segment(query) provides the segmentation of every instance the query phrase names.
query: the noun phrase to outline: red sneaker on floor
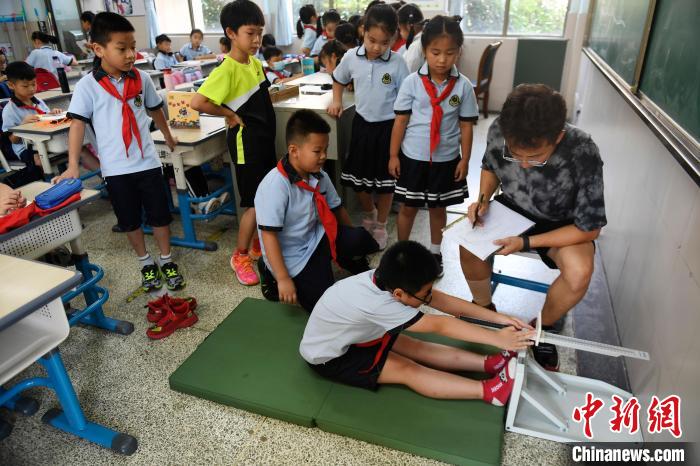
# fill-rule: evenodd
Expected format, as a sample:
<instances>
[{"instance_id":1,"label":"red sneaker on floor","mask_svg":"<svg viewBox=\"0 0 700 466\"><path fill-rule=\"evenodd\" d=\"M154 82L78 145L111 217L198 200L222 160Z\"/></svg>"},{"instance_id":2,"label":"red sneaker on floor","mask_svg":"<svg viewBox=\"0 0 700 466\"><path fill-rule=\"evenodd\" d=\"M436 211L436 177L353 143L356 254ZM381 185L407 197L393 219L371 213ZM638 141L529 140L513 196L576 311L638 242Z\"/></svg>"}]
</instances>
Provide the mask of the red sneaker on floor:
<instances>
[{"instance_id":1,"label":"red sneaker on floor","mask_svg":"<svg viewBox=\"0 0 700 466\"><path fill-rule=\"evenodd\" d=\"M153 327L147 330L147 336L152 339L162 339L174 333L177 329L189 327L198 321L198 316L193 311L189 310L187 312L179 313L169 310L165 316Z\"/></svg>"},{"instance_id":2,"label":"red sneaker on floor","mask_svg":"<svg viewBox=\"0 0 700 466\"><path fill-rule=\"evenodd\" d=\"M490 379L482 381L483 389L483 400L486 402L496 406L504 406L507 402L513 389L516 365L516 359L511 358L498 375Z\"/></svg>"},{"instance_id":3,"label":"red sneaker on floor","mask_svg":"<svg viewBox=\"0 0 700 466\"><path fill-rule=\"evenodd\" d=\"M169 309L181 313L190 310L194 311L196 309L197 305L196 299L192 297L182 298L172 297L167 293L155 300L149 301L145 307L149 309L146 317L149 322L155 323L164 317Z\"/></svg>"}]
</instances>

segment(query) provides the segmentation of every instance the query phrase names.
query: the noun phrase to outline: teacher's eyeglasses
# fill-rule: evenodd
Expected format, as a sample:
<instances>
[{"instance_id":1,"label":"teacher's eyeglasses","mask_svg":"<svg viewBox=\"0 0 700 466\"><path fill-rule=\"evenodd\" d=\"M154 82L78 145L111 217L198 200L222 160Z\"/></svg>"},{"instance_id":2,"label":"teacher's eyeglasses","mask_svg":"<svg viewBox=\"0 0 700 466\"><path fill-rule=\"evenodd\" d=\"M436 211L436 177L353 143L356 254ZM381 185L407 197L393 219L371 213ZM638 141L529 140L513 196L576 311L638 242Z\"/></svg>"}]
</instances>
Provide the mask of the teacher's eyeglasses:
<instances>
[{"instance_id":1,"label":"teacher's eyeglasses","mask_svg":"<svg viewBox=\"0 0 700 466\"><path fill-rule=\"evenodd\" d=\"M522 159L513 157L504 140L502 155L503 159L509 162L518 163L520 164L525 163L533 167L541 167L547 165L548 159L541 161L528 158Z\"/></svg>"}]
</instances>

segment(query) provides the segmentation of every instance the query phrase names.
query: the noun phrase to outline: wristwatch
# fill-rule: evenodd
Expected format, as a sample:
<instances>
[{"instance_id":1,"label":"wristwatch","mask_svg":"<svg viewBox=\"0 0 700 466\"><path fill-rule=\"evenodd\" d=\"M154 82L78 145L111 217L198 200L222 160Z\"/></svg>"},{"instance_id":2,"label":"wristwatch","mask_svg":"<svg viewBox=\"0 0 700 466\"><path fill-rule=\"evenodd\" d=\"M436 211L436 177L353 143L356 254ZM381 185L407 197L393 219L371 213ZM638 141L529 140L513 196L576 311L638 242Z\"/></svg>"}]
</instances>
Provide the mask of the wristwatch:
<instances>
[{"instance_id":1,"label":"wristwatch","mask_svg":"<svg viewBox=\"0 0 700 466\"><path fill-rule=\"evenodd\" d=\"M519 236L523 239L523 246L521 250L522 251L529 251L530 249L530 239L528 235L523 234Z\"/></svg>"}]
</instances>

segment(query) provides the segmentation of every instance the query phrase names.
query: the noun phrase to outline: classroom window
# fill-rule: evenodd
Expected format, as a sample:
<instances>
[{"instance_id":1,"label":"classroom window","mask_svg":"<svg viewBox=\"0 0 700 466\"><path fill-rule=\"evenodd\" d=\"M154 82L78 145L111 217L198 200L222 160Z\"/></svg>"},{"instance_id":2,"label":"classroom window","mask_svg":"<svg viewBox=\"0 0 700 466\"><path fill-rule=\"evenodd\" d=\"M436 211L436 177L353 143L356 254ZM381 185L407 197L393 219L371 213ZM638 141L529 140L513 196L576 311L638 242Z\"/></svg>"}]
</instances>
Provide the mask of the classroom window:
<instances>
[{"instance_id":1,"label":"classroom window","mask_svg":"<svg viewBox=\"0 0 700 466\"><path fill-rule=\"evenodd\" d=\"M190 17L190 9L188 0L155 0L155 5L157 13L157 19L160 31L167 34L189 34L192 28L192 23Z\"/></svg>"},{"instance_id":2,"label":"classroom window","mask_svg":"<svg viewBox=\"0 0 700 466\"><path fill-rule=\"evenodd\" d=\"M299 18L298 13L300 8L307 4L313 4L319 16L329 9L336 9L342 18L346 19L355 14L363 14L366 7L369 1L365 0L292 0L292 9L294 16L293 21L295 25Z\"/></svg>"},{"instance_id":3,"label":"classroom window","mask_svg":"<svg viewBox=\"0 0 700 466\"><path fill-rule=\"evenodd\" d=\"M508 35L563 36L569 0L463 0L463 9L464 17L463 26L467 34L500 35Z\"/></svg>"},{"instance_id":4,"label":"classroom window","mask_svg":"<svg viewBox=\"0 0 700 466\"><path fill-rule=\"evenodd\" d=\"M206 32L212 33L223 34L223 32L220 21L220 13L223 8L230 0L191 0L193 17L195 27L199 28Z\"/></svg>"}]
</instances>

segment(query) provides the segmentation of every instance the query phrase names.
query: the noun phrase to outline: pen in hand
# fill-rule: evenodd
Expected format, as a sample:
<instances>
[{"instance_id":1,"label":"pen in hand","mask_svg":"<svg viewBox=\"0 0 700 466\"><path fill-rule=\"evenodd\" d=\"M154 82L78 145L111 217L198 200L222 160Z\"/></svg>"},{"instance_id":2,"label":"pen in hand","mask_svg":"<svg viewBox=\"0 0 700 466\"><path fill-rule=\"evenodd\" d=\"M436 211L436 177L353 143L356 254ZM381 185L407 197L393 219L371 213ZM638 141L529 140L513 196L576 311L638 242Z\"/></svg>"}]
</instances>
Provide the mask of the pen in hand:
<instances>
[{"instance_id":1,"label":"pen in hand","mask_svg":"<svg viewBox=\"0 0 700 466\"><path fill-rule=\"evenodd\" d=\"M472 224L472 228L473 230L476 226L479 220L478 213L481 205L483 201L484 195L485 194L481 193L475 210L475 217L473 225Z\"/></svg>"}]
</instances>

